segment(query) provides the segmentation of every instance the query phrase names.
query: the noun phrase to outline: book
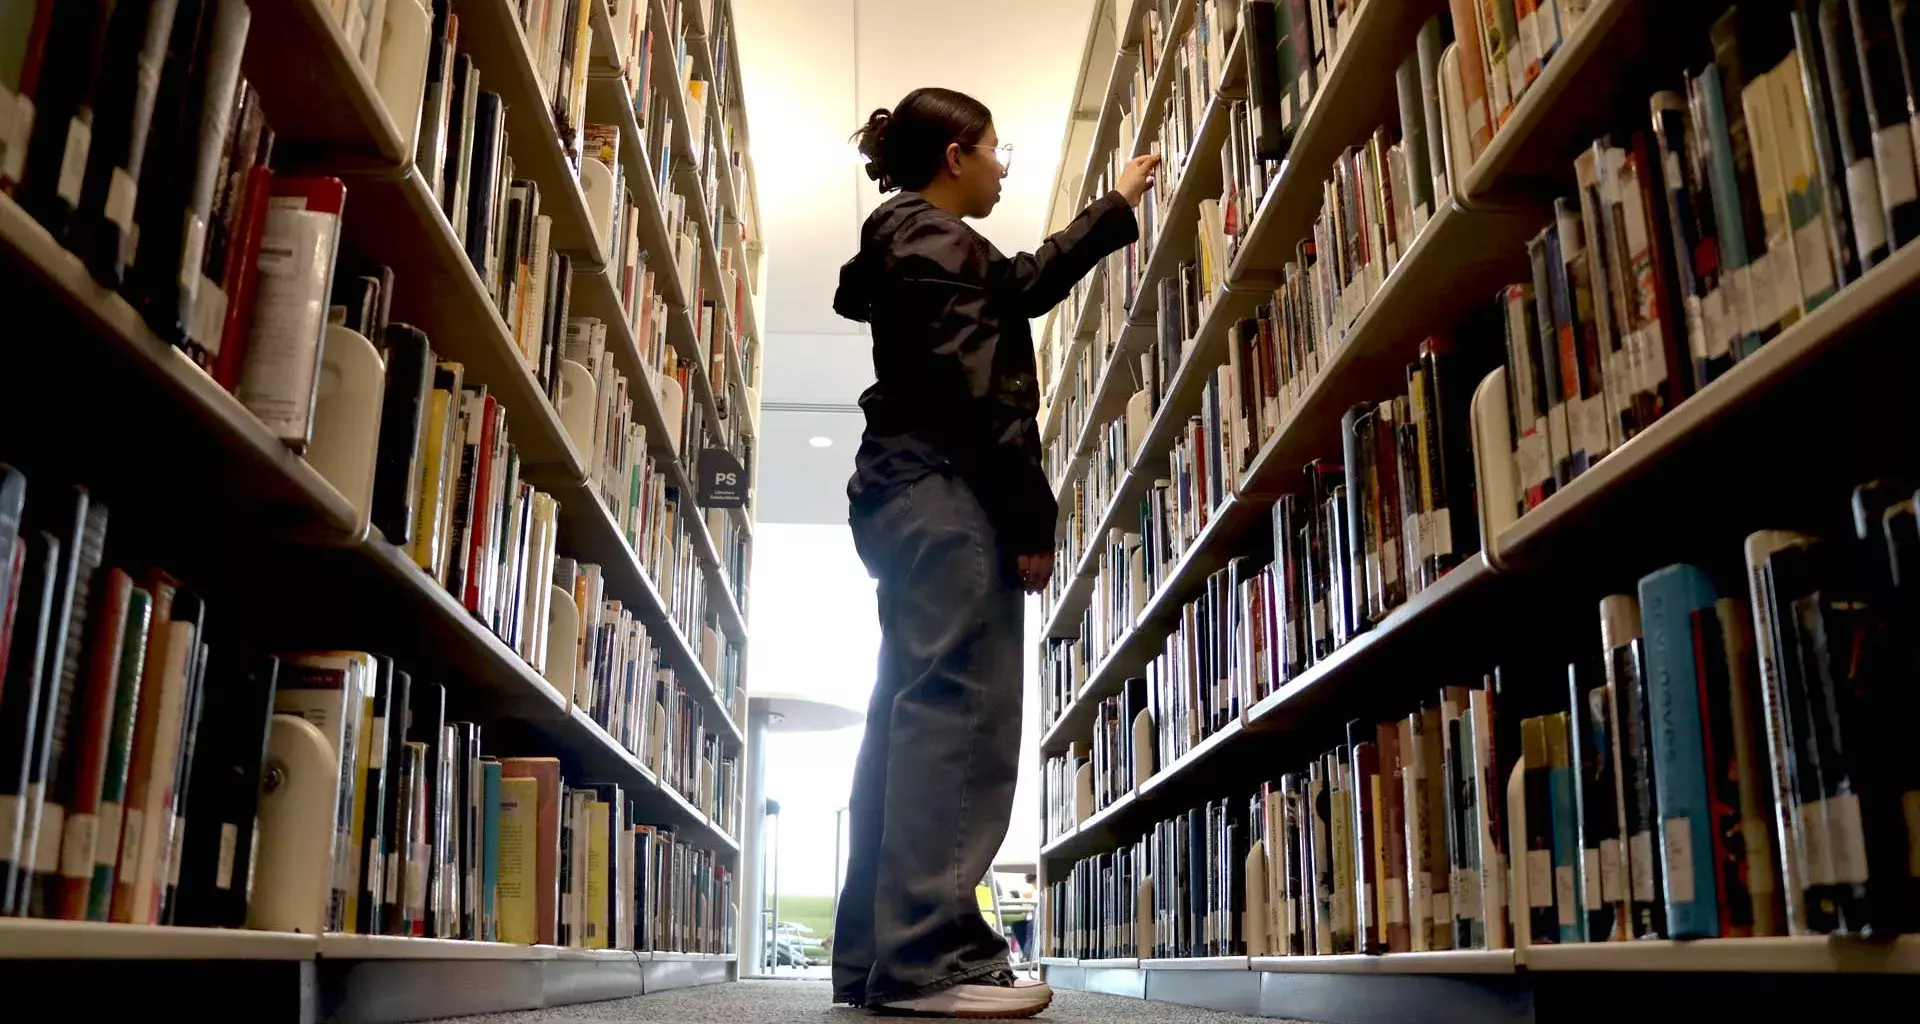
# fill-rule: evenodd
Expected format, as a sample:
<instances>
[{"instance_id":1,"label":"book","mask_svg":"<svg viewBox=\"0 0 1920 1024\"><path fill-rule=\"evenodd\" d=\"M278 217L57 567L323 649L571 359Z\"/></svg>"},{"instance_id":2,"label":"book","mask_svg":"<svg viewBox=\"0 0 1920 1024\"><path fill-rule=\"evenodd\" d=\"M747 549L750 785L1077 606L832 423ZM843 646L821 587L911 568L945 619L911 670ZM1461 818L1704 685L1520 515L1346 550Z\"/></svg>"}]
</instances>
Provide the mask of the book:
<instances>
[{"instance_id":1,"label":"book","mask_svg":"<svg viewBox=\"0 0 1920 1024\"><path fill-rule=\"evenodd\" d=\"M1718 595L1704 571L1689 565L1674 565L1642 578L1638 588L1645 648L1647 700L1653 720L1662 724L1651 734L1653 752L1667 923L1670 935L1676 938L1718 937L1721 929L1711 789L1707 776L1700 671L1696 666L1693 616L1703 610L1710 612Z\"/></svg>"},{"instance_id":2,"label":"book","mask_svg":"<svg viewBox=\"0 0 1920 1024\"><path fill-rule=\"evenodd\" d=\"M532 851L533 932L536 942L553 945L558 939L558 915L561 800L558 761L551 758L506 758L502 760L503 787L515 779L530 778L537 781L533 818L535 836Z\"/></svg>"},{"instance_id":3,"label":"book","mask_svg":"<svg viewBox=\"0 0 1920 1024\"><path fill-rule=\"evenodd\" d=\"M236 395L275 437L297 451L305 448L311 437L320 372L325 317L346 194L345 186L336 178L279 178L274 181L269 211L263 229L253 324Z\"/></svg>"},{"instance_id":4,"label":"book","mask_svg":"<svg viewBox=\"0 0 1920 1024\"><path fill-rule=\"evenodd\" d=\"M193 732L196 738L190 764L191 798L186 804L178 886L169 923L201 927L241 927L247 922L261 776L280 665L276 658L225 653L210 660L200 714L204 727Z\"/></svg>"},{"instance_id":5,"label":"book","mask_svg":"<svg viewBox=\"0 0 1920 1024\"><path fill-rule=\"evenodd\" d=\"M440 172L447 164L450 127L449 112L453 97L454 36L457 30L457 19L451 11L451 0L431 0L431 28L427 48L427 61L414 159L416 166L427 172L424 181L437 200L444 200L447 178Z\"/></svg>"},{"instance_id":6,"label":"book","mask_svg":"<svg viewBox=\"0 0 1920 1024\"><path fill-rule=\"evenodd\" d=\"M1819 0L1818 11L1810 28L1818 39L1835 137L1837 160L1844 171L1849 217L1860 272L1866 272L1891 253L1892 227L1881 192L1881 182L1874 151L1875 143L1868 119L1868 104L1857 52L1853 47L1852 17L1846 0Z\"/></svg>"},{"instance_id":7,"label":"book","mask_svg":"<svg viewBox=\"0 0 1920 1024\"><path fill-rule=\"evenodd\" d=\"M538 923L541 919L539 894L540 830L538 809L540 781L534 777L506 775L503 761L500 787L498 896L500 905L499 941L529 944L541 941Z\"/></svg>"},{"instance_id":8,"label":"book","mask_svg":"<svg viewBox=\"0 0 1920 1024\"><path fill-rule=\"evenodd\" d=\"M334 777L331 785L312 790L318 796L331 797L328 816L330 851L324 861L330 873L324 926L330 931L349 931L349 908L358 905L357 865L358 846L354 840L362 819L356 799L365 771L362 759L365 731L370 731L371 722L364 722L366 705L377 684L377 671L372 655L361 652L318 652L283 655L273 706L276 713L302 718L314 726L328 745Z\"/></svg>"},{"instance_id":9,"label":"book","mask_svg":"<svg viewBox=\"0 0 1920 1024\"><path fill-rule=\"evenodd\" d=\"M1872 137L1872 153L1891 247L1897 249L1920 234L1920 182L1916 181L1913 128L1908 116L1913 101L1905 86L1890 5L1847 0L1855 60L1862 80L1862 96Z\"/></svg>"},{"instance_id":10,"label":"book","mask_svg":"<svg viewBox=\"0 0 1920 1024\"><path fill-rule=\"evenodd\" d=\"M133 280L128 284L149 326L164 340L187 347L198 363L208 366L215 351L193 333L200 302L218 302L211 290L203 299L203 260L219 166L229 128L251 14L245 0L188 0L176 13L163 74L149 128L149 150L157 142L167 147L163 153L148 152L134 215L140 227ZM207 321L224 322L224 316L200 314Z\"/></svg>"},{"instance_id":11,"label":"book","mask_svg":"<svg viewBox=\"0 0 1920 1024\"><path fill-rule=\"evenodd\" d=\"M1524 771L1526 850L1524 868L1527 881L1529 942L1541 945L1556 944L1563 940L1556 908L1558 893L1553 855L1553 788L1547 736L1552 723L1550 717L1540 716L1522 721L1522 743Z\"/></svg>"},{"instance_id":12,"label":"book","mask_svg":"<svg viewBox=\"0 0 1920 1024\"><path fill-rule=\"evenodd\" d=\"M1797 0L1789 15L1799 73L1797 112L1803 114L1808 134L1805 140L1810 152L1811 187L1815 195L1808 205L1818 204L1823 215L1827 249L1833 261L1834 286L1843 287L1860 275L1861 267L1850 207L1848 166L1840 158L1837 118L1846 112L1835 104L1826 65L1827 57L1820 36L1817 0Z\"/></svg>"},{"instance_id":13,"label":"book","mask_svg":"<svg viewBox=\"0 0 1920 1024\"><path fill-rule=\"evenodd\" d=\"M52 533L27 527L21 530L18 542L20 571L13 588L11 636L4 677L0 677L0 914L17 915L25 911L23 885L29 869L24 842L29 811L27 797L34 793L28 782L29 765L36 748L33 741L42 693L51 688L47 681L57 609L57 588L63 563L61 540Z\"/></svg>"},{"instance_id":14,"label":"book","mask_svg":"<svg viewBox=\"0 0 1920 1024\"><path fill-rule=\"evenodd\" d=\"M53 862L36 865L42 891L34 895L48 917L85 920L91 892L95 844L100 832L100 794L112 731L113 711L121 678L122 651L133 606L132 578L119 569L102 569L94 581L81 666L69 715L63 755L46 794L46 806L60 808L62 828L58 836L49 835L49 845L42 848L57 851Z\"/></svg>"},{"instance_id":15,"label":"book","mask_svg":"<svg viewBox=\"0 0 1920 1024\"><path fill-rule=\"evenodd\" d=\"M164 59L173 26L176 4L171 0L114 6L108 18L92 125L80 192L67 242L99 281L115 289L121 284L131 253L138 188L160 75L152 72Z\"/></svg>"},{"instance_id":16,"label":"book","mask_svg":"<svg viewBox=\"0 0 1920 1024\"><path fill-rule=\"evenodd\" d=\"M98 827L93 844L93 866L88 888L86 919L103 922L109 919L116 873L122 849L128 777L135 720L143 690L143 678L156 604L153 593L135 586L130 593L121 643L114 703L101 770L97 817ZM72 896L68 895L68 910L74 909Z\"/></svg>"},{"instance_id":17,"label":"book","mask_svg":"<svg viewBox=\"0 0 1920 1024\"><path fill-rule=\"evenodd\" d=\"M407 895L408 866L411 861L413 838L416 828L412 768L408 745L413 683L411 673L396 667L391 670L387 717L383 724L385 753L383 822L377 832L383 840L376 864L374 849L369 848L368 877L370 898L378 909L361 917L369 934L413 934Z\"/></svg>"},{"instance_id":18,"label":"book","mask_svg":"<svg viewBox=\"0 0 1920 1024\"><path fill-rule=\"evenodd\" d=\"M1578 809L1578 889L1585 918L1583 930L1587 941L1618 941L1628 938L1627 864L1620 833L1619 795L1617 791L1611 686L1599 666L1583 659L1568 666L1570 744L1569 755L1574 784L1574 802Z\"/></svg>"},{"instance_id":19,"label":"book","mask_svg":"<svg viewBox=\"0 0 1920 1024\"><path fill-rule=\"evenodd\" d=\"M47 916L48 898L58 886L60 853L65 830L65 795L70 791L68 741L81 692L88 618L94 607L93 591L103 557L108 516L106 507L92 499L88 491L79 487L57 492L52 501L28 509L36 524L43 524L60 539L63 561L55 591L48 663L33 727L23 798L24 812L21 860L15 870L15 907L25 907L31 916Z\"/></svg>"},{"instance_id":20,"label":"book","mask_svg":"<svg viewBox=\"0 0 1920 1024\"><path fill-rule=\"evenodd\" d=\"M95 121L101 64L106 55L112 22L112 4L88 3L56 5L43 39L44 52L33 101L35 108L22 176L16 194L19 203L57 239L65 243L81 196Z\"/></svg>"},{"instance_id":21,"label":"book","mask_svg":"<svg viewBox=\"0 0 1920 1024\"><path fill-rule=\"evenodd\" d=\"M1814 884L1831 884L1831 867L1810 859L1827 851L1823 836L1808 836L1808 826L1819 827L1824 823L1809 821L1803 812L1801 780L1796 774L1795 734L1790 723L1791 710L1781 657L1797 655L1797 650L1781 648L1780 619L1783 610L1773 605L1773 590L1766 560L1775 550L1812 541L1811 537L1786 531L1766 530L1747 535L1744 545L1760 701L1770 768L1767 792L1772 801L1774 844L1780 858L1784 919L1789 934L1800 935L1831 928L1831 906L1823 907L1808 899ZM1807 742L1803 732L1798 741Z\"/></svg>"},{"instance_id":22,"label":"book","mask_svg":"<svg viewBox=\"0 0 1920 1024\"><path fill-rule=\"evenodd\" d=\"M482 765L483 778L481 799L482 813L480 908L481 926L477 938L483 941L506 941L501 938L501 918L500 885L501 873L503 786L502 766L497 758L484 758ZM630 934L622 948L633 948Z\"/></svg>"},{"instance_id":23,"label":"book","mask_svg":"<svg viewBox=\"0 0 1920 1024\"><path fill-rule=\"evenodd\" d=\"M187 673L186 710L181 725L183 741L172 779L172 816L162 843L162 851L156 874L159 884L157 920L161 923L173 924L180 915L180 897L185 858L188 809L192 807L195 754L199 747L198 735L207 704L207 667L210 660L210 646L203 640L196 642ZM194 623L196 636L204 630L205 606L194 594L176 594L174 621Z\"/></svg>"}]
</instances>

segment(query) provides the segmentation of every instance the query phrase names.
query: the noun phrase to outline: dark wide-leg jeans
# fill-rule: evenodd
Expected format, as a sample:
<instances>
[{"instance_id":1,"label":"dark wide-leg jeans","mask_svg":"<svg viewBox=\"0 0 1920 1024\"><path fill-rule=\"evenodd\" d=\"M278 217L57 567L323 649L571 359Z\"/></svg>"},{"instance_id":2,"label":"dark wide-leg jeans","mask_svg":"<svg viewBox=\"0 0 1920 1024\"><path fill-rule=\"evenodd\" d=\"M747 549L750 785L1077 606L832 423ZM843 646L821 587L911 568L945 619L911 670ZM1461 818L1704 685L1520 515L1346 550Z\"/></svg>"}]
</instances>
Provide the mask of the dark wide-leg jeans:
<instances>
[{"instance_id":1,"label":"dark wide-leg jeans","mask_svg":"<svg viewBox=\"0 0 1920 1024\"><path fill-rule=\"evenodd\" d=\"M1022 590L981 505L963 480L936 473L917 481L878 508L853 516L855 544L877 584L882 638L878 670L854 777L850 808L850 856L834 934L833 978L836 1001L873 1005L924 995L1006 967L1009 946L981 916L976 893L1006 835L1016 784L1021 723L1023 621Z\"/></svg>"}]
</instances>

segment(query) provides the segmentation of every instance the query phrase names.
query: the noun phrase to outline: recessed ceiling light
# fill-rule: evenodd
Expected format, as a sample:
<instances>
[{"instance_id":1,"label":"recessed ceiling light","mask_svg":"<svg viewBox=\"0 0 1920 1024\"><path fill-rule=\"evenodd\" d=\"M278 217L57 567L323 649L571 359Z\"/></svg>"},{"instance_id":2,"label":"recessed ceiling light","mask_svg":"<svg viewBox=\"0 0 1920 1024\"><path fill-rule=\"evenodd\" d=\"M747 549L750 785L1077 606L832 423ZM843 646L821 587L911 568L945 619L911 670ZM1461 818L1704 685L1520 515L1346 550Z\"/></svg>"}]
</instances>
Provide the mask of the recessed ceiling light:
<instances>
[{"instance_id":1,"label":"recessed ceiling light","mask_svg":"<svg viewBox=\"0 0 1920 1024\"><path fill-rule=\"evenodd\" d=\"M809 444L813 447L823 449L831 447L834 441L829 437L823 436L814 436L809 439Z\"/></svg>"}]
</instances>

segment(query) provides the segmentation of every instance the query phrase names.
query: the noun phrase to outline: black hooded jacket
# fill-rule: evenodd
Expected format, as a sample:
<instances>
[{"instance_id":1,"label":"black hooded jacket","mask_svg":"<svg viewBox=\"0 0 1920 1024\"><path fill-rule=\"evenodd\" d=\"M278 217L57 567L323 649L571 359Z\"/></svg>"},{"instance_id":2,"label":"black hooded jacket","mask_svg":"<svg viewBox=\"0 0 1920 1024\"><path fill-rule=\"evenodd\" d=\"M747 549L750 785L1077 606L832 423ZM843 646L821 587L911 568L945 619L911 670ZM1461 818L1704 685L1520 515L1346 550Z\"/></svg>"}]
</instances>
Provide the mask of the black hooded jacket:
<instances>
[{"instance_id":1,"label":"black hooded jacket","mask_svg":"<svg viewBox=\"0 0 1920 1024\"><path fill-rule=\"evenodd\" d=\"M877 506L925 474L952 469L971 487L996 527L1004 553L1017 556L1053 550L1057 505L1044 471L1036 419L1040 400L1029 320L1046 314L1103 257L1138 238L1137 220L1119 192L1107 193L1032 253L1006 257L962 220L913 192L905 192L876 208L863 227L860 253L843 266L833 308L840 316L871 324L876 382L860 398L867 425L848 491L855 513Z\"/></svg>"}]
</instances>

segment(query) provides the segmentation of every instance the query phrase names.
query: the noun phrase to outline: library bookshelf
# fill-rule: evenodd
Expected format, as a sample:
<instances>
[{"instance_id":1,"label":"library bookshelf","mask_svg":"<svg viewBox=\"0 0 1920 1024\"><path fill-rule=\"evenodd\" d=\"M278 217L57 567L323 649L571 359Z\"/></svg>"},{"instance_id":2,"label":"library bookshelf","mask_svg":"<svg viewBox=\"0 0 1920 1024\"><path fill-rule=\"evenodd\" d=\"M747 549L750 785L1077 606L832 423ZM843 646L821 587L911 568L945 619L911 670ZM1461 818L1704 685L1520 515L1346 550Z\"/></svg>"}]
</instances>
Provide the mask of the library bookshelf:
<instances>
[{"instance_id":1,"label":"library bookshelf","mask_svg":"<svg viewBox=\"0 0 1920 1024\"><path fill-rule=\"evenodd\" d=\"M1129 700L1129 683L1184 670L1157 664L1232 566L1275 558L1275 501L1298 488L1303 464L1343 458L1344 412L1402 389L1428 338L1486 330L1473 316L1508 282L1528 279L1528 241L1554 222L1553 198L1575 192L1574 158L1610 131L1618 146L1647 124L1647 96L1716 61L1708 28L1728 5L1706 4L1683 17L1641 0L1560 3L1561 35L1485 142L1458 153L1449 127L1431 211L1401 236L1390 261L1211 499L1145 582L1113 559L1122 535L1152 534L1150 493L1181 481L1181 446L1209 413L1238 328L1276 295L1300 240L1313 235L1340 158L1398 123L1394 69L1414 56L1431 18L1549 8L1524 2L1266 3L1315 14L1313 33L1339 23L1310 98L1287 124L1287 156L1268 165L1260 195L1230 215L1225 265L1206 270L1206 204L1231 200L1234 108L1250 101L1247 0L1108 0L1094 5L1046 229L1063 227L1127 156L1159 152L1178 175L1143 228L1150 255L1101 269L1049 316L1041 333L1044 425L1063 525L1038 653L1044 697L1039 758L1050 785L1042 812L1040 960L1052 985L1285 1019L1346 1022L1678 1019L1707 1004L1773 1021L1914 997L1920 937L1793 936L1531 943L1524 909L1490 948L1156 958L1127 944L1168 924L1155 871L1160 824L1218 802L1240 802L1242 845L1220 847L1219 888L1247 885L1248 801L1330 748L1351 742L1348 727L1417 714L1445 684L1475 682L1498 667L1542 692L1501 691L1502 708L1565 701L1570 652L1600 653L1591 626L1595 603L1665 564L1739 549L1747 532L1777 523L1845 523L1846 492L1863 479L1914 471L1884 410L1915 365L1898 340L1914 311L1920 246L1898 247L1523 513L1488 503L1490 453L1471 439L1478 542L1449 569L1295 672L1245 685L1259 641L1230 637L1219 690L1246 687L1176 749L1092 795L1090 752L1108 728L1142 756L1132 719L1102 703ZM1178 355L1154 377L1141 371L1167 331L1159 284L1201 261L1207 292L1178 332ZM1194 925L1223 944L1258 944L1249 916L1274 914L1247 889L1211 906L1222 922ZM1059 890L1089 863L1140 882L1141 892ZM1089 927L1078 939L1121 957L1059 957L1059 933ZM1147 704L1150 736L1175 727L1161 705ZM1059 644L1092 645L1093 654L1059 660ZM1145 416L1128 405L1142 387L1154 389ZM1507 808L1508 779L1495 773L1493 791ZM1106 576L1134 576L1129 593Z\"/></svg>"},{"instance_id":2,"label":"library bookshelf","mask_svg":"<svg viewBox=\"0 0 1920 1024\"><path fill-rule=\"evenodd\" d=\"M591 478L591 461L528 361L414 153L422 132L421 90L396 90L368 64L341 19L347 5L319 0L253 0L241 71L275 135L274 173L337 177L346 188L342 246L392 271L392 321L414 325L510 415L522 479L557 500L557 552L602 568L606 598L626 609L721 758L745 768L747 601L753 507L696 508L699 452L709 447L753 448L761 345L758 325L762 253L730 3L709 0L586 0L595 36L580 82L586 123L615 125L641 267L653 266L666 322L661 336L690 371L685 403L703 407L702 435L673 441L679 409L667 409L631 303L562 129L519 5L505 0L451 0L459 48L501 102L513 175L537 186L553 249L572 258L571 293L559 315L600 320L654 465L680 499L669 532L679 539L663 566L650 565ZM0 195L0 290L20 318L0 343L0 460L36 468L36 494L79 483L112 506L126 546L190 581L218 616L214 644L241 638L265 651L334 648L377 651L445 684L446 716L478 723L489 754L558 758L568 781L615 784L639 823L661 829L735 879L740 873L742 770L708 781L672 777L653 749L630 749L580 695L495 630L369 522L366 513L180 348L170 344L11 196ZM734 979L738 907L719 905L709 953L671 938L615 949L339 932L296 932L0 917L0 969L13 1007L89 1014L192 1004L212 992L258 1021L401 1021L593 1001ZM675 122L667 174L656 171L655 113ZM701 139L690 135L689 79L704 83ZM393 32L388 43L422 50L387 59L426 61L427 36ZM694 229L674 237L664 199L686 202ZM681 612L693 572L704 589L698 622ZM618 14L645 28L640 54L615 29ZM431 23L436 3L390 0ZM691 244L691 275L676 274L680 244Z\"/></svg>"}]
</instances>

